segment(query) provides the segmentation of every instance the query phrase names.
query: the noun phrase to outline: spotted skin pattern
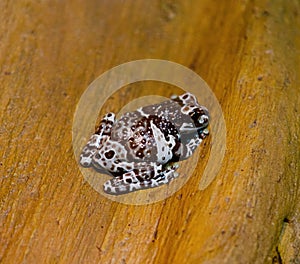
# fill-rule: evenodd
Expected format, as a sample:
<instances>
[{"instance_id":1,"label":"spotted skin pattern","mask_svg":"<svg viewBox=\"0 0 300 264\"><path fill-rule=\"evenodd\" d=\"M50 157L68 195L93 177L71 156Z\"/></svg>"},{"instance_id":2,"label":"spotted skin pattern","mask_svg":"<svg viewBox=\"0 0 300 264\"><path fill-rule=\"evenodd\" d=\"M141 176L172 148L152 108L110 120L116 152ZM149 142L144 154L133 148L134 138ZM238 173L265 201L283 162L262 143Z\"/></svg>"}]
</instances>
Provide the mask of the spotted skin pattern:
<instances>
[{"instance_id":1,"label":"spotted skin pattern","mask_svg":"<svg viewBox=\"0 0 300 264\"><path fill-rule=\"evenodd\" d=\"M173 96L168 100L161 103L140 108L135 111L126 113L117 121L114 113L107 113L103 118L93 135L83 149L80 158L80 164L84 167L91 167L102 173L107 173L113 176L113 178L104 183L104 191L109 194L116 195L123 194L139 190L157 187L163 184L167 184L178 176L177 170L178 166L177 161L189 158L195 150L208 135L209 115L208 110L204 107L199 105L195 96L190 93L186 93L180 96Z\"/></svg>"}]
</instances>

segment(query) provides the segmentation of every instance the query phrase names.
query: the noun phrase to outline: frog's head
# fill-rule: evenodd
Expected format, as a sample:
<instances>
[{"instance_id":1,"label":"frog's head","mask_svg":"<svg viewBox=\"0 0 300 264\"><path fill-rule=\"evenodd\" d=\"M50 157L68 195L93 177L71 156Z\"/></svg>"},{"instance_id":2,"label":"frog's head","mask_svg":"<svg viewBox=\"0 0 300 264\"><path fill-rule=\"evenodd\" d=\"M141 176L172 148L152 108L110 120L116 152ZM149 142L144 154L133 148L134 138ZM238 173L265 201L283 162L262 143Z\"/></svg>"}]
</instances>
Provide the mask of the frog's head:
<instances>
[{"instance_id":1,"label":"frog's head","mask_svg":"<svg viewBox=\"0 0 300 264\"><path fill-rule=\"evenodd\" d=\"M171 99L179 103L181 107L181 112L187 116L187 119L183 121L180 130L181 133L185 133L194 132L195 128L199 134L203 133L206 128L208 127L210 118L208 110L206 107L200 105L194 95L190 93L186 93L179 96L174 97Z\"/></svg>"}]
</instances>

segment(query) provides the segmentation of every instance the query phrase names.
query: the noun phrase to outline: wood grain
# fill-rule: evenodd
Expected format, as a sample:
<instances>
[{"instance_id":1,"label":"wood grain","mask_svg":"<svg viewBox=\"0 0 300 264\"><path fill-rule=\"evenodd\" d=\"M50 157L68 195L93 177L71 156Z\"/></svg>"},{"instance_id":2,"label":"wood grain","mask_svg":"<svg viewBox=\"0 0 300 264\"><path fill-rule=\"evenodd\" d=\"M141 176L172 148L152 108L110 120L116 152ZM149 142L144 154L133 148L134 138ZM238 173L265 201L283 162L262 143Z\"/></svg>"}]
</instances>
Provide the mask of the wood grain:
<instances>
[{"instance_id":1,"label":"wood grain","mask_svg":"<svg viewBox=\"0 0 300 264\"><path fill-rule=\"evenodd\" d=\"M294 0L185 1L107 1L30 1L0 1L0 81L1 85L0 102L0 183L0 263L299 263L300 234L299 177L300 144L299 140L300 84L299 80L300 64L300 3ZM181 64L195 71L209 84L220 103L226 123L227 133L226 155L219 173L213 182L204 190L198 190L199 182L210 153L211 140L202 149L203 159L186 184L172 196L157 203L137 206L114 202L97 193L84 179L79 169L72 147L72 122L77 103L88 85L98 76L113 67L125 62L147 58L167 60ZM102 111L117 111L132 99L143 95L142 89L126 87L107 101ZM143 85L158 94L168 96L171 87L151 83Z\"/></svg>"}]
</instances>

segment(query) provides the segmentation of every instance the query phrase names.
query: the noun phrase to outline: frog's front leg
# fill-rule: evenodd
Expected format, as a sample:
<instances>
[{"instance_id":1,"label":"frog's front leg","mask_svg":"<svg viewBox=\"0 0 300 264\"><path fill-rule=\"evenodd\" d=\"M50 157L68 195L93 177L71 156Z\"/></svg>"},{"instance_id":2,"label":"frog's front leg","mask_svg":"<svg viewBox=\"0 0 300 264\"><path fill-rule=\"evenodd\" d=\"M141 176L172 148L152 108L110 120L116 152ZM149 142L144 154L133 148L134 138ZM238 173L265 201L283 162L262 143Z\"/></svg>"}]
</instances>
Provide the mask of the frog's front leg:
<instances>
[{"instance_id":1,"label":"frog's front leg","mask_svg":"<svg viewBox=\"0 0 300 264\"><path fill-rule=\"evenodd\" d=\"M209 133L210 132L206 129L200 132L202 133L198 134L197 132L196 136L192 137L193 138L186 140L186 138L184 143L181 143L180 147L178 151L179 154L178 155L180 160L184 160L190 157L201 143L207 136Z\"/></svg>"},{"instance_id":2,"label":"frog's front leg","mask_svg":"<svg viewBox=\"0 0 300 264\"><path fill-rule=\"evenodd\" d=\"M166 184L178 176L177 170L178 166L177 164L166 166L153 162L149 163L142 162L138 163L135 163L134 169L119 176L115 177L104 184L104 191L109 194L116 195L124 194L135 191L145 189L157 187L163 184Z\"/></svg>"},{"instance_id":3,"label":"frog's front leg","mask_svg":"<svg viewBox=\"0 0 300 264\"><path fill-rule=\"evenodd\" d=\"M91 137L88 142L83 149L80 156L80 164L84 167L90 167L92 164L92 160L93 156L96 152L110 137L111 133L111 129L115 121L115 114L113 113L107 113L103 118L100 123L98 127L96 128L95 132Z\"/></svg>"}]
</instances>

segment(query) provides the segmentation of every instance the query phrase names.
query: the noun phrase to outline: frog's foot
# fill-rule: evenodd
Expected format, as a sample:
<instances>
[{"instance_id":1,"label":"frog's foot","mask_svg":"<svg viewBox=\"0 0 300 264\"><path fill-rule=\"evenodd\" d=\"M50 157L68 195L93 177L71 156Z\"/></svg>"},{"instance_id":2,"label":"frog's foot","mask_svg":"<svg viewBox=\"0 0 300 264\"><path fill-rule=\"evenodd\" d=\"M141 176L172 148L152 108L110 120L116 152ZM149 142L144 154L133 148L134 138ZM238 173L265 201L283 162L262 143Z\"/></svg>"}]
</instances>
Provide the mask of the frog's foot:
<instances>
[{"instance_id":1,"label":"frog's foot","mask_svg":"<svg viewBox=\"0 0 300 264\"><path fill-rule=\"evenodd\" d=\"M201 144L202 140L201 138L197 137L198 138L193 138L186 144L181 144L181 152L180 159L186 159L190 157L198 146Z\"/></svg>"},{"instance_id":2,"label":"frog's foot","mask_svg":"<svg viewBox=\"0 0 300 264\"><path fill-rule=\"evenodd\" d=\"M180 160L184 160L190 157L201 143L207 136L209 133L208 129L206 129L202 131L200 135L197 132L197 135L195 137L188 140L188 143L184 144L181 144L180 148L179 149L179 158Z\"/></svg>"},{"instance_id":3,"label":"frog's foot","mask_svg":"<svg viewBox=\"0 0 300 264\"><path fill-rule=\"evenodd\" d=\"M105 114L103 118L100 122L98 126L97 128L96 126L95 134L97 134L101 136L105 136L103 135L110 136L111 134L111 129L113 125L115 122L115 114L111 112L110 112L106 114Z\"/></svg>"},{"instance_id":4,"label":"frog's foot","mask_svg":"<svg viewBox=\"0 0 300 264\"><path fill-rule=\"evenodd\" d=\"M124 194L136 191L150 188L154 188L164 184L167 184L174 179L178 177L179 174L176 171L180 165L176 164L173 164L169 166L165 166L162 170L162 165L152 164L147 168L143 167L138 169L135 169L120 176L115 177L104 184L104 192L113 195L117 195Z\"/></svg>"},{"instance_id":5,"label":"frog's foot","mask_svg":"<svg viewBox=\"0 0 300 264\"><path fill-rule=\"evenodd\" d=\"M111 130L112 127L115 121L115 114L113 113L107 113L103 118L100 123L98 127L96 129L95 134L92 135L88 142L83 149L80 155L80 159L79 162L83 167L90 167L92 163L92 158L98 149L110 138Z\"/></svg>"}]
</instances>

